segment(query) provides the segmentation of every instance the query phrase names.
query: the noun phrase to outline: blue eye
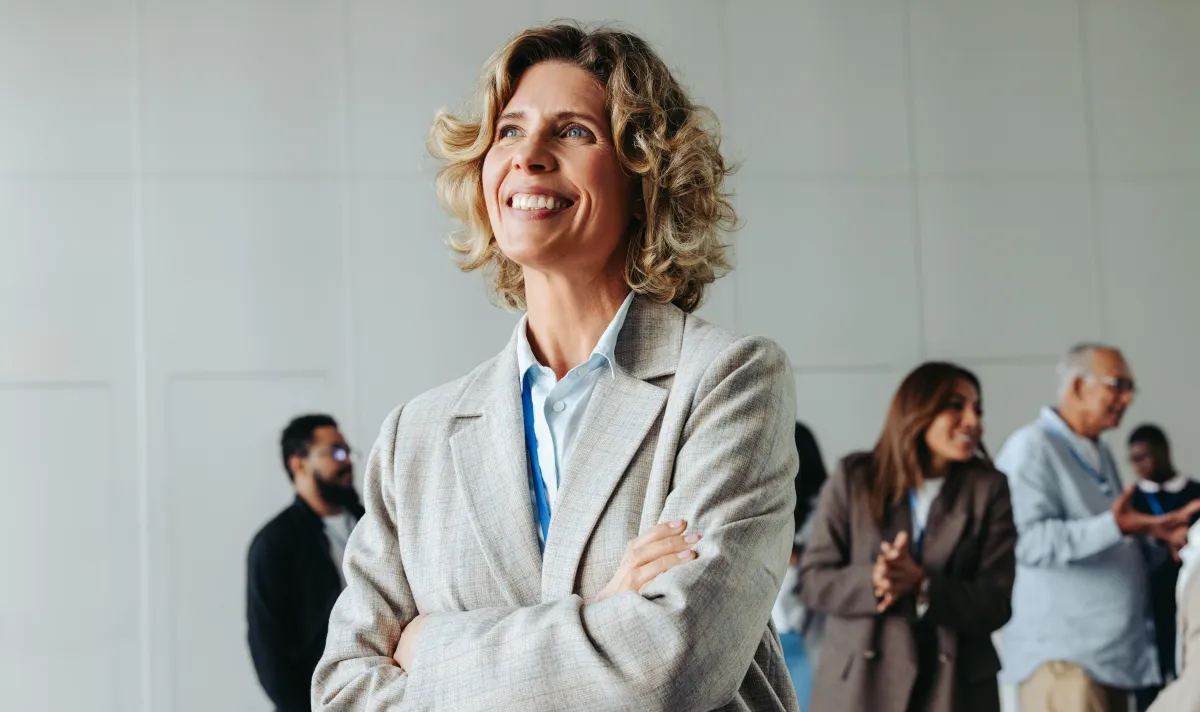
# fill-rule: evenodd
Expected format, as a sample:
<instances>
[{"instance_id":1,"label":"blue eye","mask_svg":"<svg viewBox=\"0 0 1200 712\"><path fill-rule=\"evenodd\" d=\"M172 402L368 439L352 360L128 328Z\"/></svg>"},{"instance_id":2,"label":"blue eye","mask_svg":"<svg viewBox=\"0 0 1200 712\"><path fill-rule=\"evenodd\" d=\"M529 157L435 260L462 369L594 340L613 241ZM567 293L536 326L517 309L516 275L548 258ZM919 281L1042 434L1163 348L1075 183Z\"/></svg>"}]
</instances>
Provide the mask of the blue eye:
<instances>
[{"instance_id":1,"label":"blue eye","mask_svg":"<svg viewBox=\"0 0 1200 712\"><path fill-rule=\"evenodd\" d=\"M514 137L519 134L519 129L514 126L504 126L499 129L497 133L499 138L509 138Z\"/></svg>"},{"instance_id":2,"label":"blue eye","mask_svg":"<svg viewBox=\"0 0 1200 712\"><path fill-rule=\"evenodd\" d=\"M590 132L585 128L576 125L569 128L564 132L564 136L572 138L586 138L591 136Z\"/></svg>"}]
</instances>

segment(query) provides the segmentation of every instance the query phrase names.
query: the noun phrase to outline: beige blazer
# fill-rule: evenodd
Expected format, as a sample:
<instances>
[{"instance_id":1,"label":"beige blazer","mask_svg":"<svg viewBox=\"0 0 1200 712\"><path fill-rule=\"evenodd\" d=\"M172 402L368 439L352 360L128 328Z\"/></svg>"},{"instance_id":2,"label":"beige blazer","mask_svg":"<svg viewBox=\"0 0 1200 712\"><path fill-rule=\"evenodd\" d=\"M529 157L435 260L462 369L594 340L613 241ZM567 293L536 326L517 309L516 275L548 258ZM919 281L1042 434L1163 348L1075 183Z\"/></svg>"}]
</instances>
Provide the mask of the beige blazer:
<instances>
[{"instance_id":1,"label":"beige blazer","mask_svg":"<svg viewBox=\"0 0 1200 712\"><path fill-rule=\"evenodd\" d=\"M782 349L766 339L736 336L671 306L634 299L616 347L615 375L600 377L583 420L577 446L563 471L544 556L539 553L526 455L515 341L465 377L420 396L389 415L369 459L364 490L366 513L347 544L344 568L347 585L332 613L325 653L313 676L313 710L797 710L797 702L769 615L790 556L797 456L793 438L795 403L793 376ZM698 559L661 575L644 590L587 604L617 570L628 540L659 522L683 518L704 537L697 547ZM390 660L405 625L418 613L429 614L408 675Z\"/></svg>"},{"instance_id":2,"label":"beige blazer","mask_svg":"<svg viewBox=\"0 0 1200 712\"><path fill-rule=\"evenodd\" d=\"M869 455L848 456L824 488L801 568L801 600L810 607L828 614L820 664L815 676L811 712L905 712L918 672L915 598L908 597L880 616L870 575L882 541L891 540L901 531L911 531L911 514L907 498L892 508L882 529L871 519L865 498ZM927 712L1000 712L996 675L1001 665L990 638L1011 616L1011 592L1015 576L1015 530L1007 478L990 466L978 461L950 474L931 508L921 564L929 576L929 606L923 622L935 626L937 652Z\"/></svg>"},{"instance_id":3,"label":"beige blazer","mask_svg":"<svg viewBox=\"0 0 1200 712\"><path fill-rule=\"evenodd\" d=\"M1179 677L1160 693L1147 712L1200 712L1200 574L1193 572L1185 587L1178 613L1180 629L1181 655L1179 663Z\"/></svg>"}]
</instances>

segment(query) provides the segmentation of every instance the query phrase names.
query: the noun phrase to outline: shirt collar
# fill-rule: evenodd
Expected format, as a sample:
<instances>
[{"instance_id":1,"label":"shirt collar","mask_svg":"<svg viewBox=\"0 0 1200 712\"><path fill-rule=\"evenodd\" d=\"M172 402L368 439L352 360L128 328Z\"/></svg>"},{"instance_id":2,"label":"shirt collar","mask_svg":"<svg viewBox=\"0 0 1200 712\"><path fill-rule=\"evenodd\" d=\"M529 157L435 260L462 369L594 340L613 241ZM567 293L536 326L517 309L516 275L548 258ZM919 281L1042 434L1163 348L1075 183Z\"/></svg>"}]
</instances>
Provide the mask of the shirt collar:
<instances>
[{"instance_id":1,"label":"shirt collar","mask_svg":"<svg viewBox=\"0 0 1200 712\"><path fill-rule=\"evenodd\" d=\"M613 366L617 341L635 295L631 290L597 342L588 361L600 357L609 368L610 376L615 377L615 371ZM532 367L541 365L533 353L527 334L527 321L528 317L527 312L521 319L518 325L516 342L518 370L522 380Z\"/></svg>"},{"instance_id":2,"label":"shirt collar","mask_svg":"<svg viewBox=\"0 0 1200 712\"><path fill-rule=\"evenodd\" d=\"M1093 448L1098 447L1099 441L1090 439L1082 436L1074 431L1054 408L1047 406L1041 410L1040 418L1046 425L1075 444L1086 444L1092 446Z\"/></svg>"},{"instance_id":3,"label":"shirt collar","mask_svg":"<svg viewBox=\"0 0 1200 712\"><path fill-rule=\"evenodd\" d=\"M1176 476L1164 483L1160 484L1147 480L1139 479L1137 483L1138 487L1144 492L1149 493L1156 493L1163 491L1172 494L1182 491L1186 486L1188 481L1187 477L1181 474L1177 474Z\"/></svg>"}]
</instances>

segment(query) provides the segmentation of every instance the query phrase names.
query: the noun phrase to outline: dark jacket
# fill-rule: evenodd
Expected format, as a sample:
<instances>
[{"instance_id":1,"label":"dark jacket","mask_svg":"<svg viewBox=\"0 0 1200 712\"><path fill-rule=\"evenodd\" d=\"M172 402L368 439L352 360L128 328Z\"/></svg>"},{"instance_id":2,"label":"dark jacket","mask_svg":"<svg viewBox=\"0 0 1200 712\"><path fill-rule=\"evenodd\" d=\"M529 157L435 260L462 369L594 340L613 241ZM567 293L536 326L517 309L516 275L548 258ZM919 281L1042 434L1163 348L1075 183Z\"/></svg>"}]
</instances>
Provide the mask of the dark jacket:
<instances>
[{"instance_id":1,"label":"dark jacket","mask_svg":"<svg viewBox=\"0 0 1200 712\"><path fill-rule=\"evenodd\" d=\"M1001 664L989 636L1007 622L1011 614L1011 591L1015 576L1015 530L1006 476L979 460L952 470L932 506L921 564L929 577L928 610L918 621L914 597L904 598L884 614L877 614L871 572L882 542L912 528L908 499L892 507L882 528L874 524L865 499L870 455L862 454L849 456L823 489L811 537L801 564L801 598L806 606L829 615L810 708L813 712L901 712L909 708L909 696L920 675L930 692L926 712L1000 712L997 676Z\"/></svg>"},{"instance_id":2,"label":"dark jacket","mask_svg":"<svg viewBox=\"0 0 1200 712\"><path fill-rule=\"evenodd\" d=\"M292 504L263 527L251 543L248 556L247 596L248 640L259 681L279 712L309 712L311 678L325 646L329 616L342 588L338 571L332 559L322 520L298 495ZM362 518L362 508L350 512L357 520Z\"/></svg>"}]
</instances>

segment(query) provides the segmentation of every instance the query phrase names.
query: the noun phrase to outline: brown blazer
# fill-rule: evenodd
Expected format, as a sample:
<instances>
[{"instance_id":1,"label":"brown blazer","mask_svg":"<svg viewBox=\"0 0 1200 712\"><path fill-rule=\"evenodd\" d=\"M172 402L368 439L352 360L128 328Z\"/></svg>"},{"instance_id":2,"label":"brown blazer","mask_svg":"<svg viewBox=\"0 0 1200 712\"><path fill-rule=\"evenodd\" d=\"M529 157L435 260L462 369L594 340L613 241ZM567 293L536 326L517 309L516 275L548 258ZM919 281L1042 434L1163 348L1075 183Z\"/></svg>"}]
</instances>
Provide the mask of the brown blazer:
<instances>
[{"instance_id":1,"label":"brown blazer","mask_svg":"<svg viewBox=\"0 0 1200 712\"><path fill-rule=\"evenodd\" d=\"M809 544L801 564L801 599L805 605L828 615L825 641L814 685L810 712L905 712L918 671L916 639L913 626L917 618L915 599L910 596L882 615L877 613L871 574L882 540L892 540L899 531L911 531L911 516L907 498L891 509L884 527L876 526L869 513L865 495L869 453L847 456L822 492ZM950 474L930 512L922 563L929 576L929 606L923 621L935 625L939 665L933 676L928 712L1000 712L996 675L1001 666L990 636L1010 619L1017 533L1013 521L1007 477L980 460L963 466Z\"/></svg>"}]
</instances>

